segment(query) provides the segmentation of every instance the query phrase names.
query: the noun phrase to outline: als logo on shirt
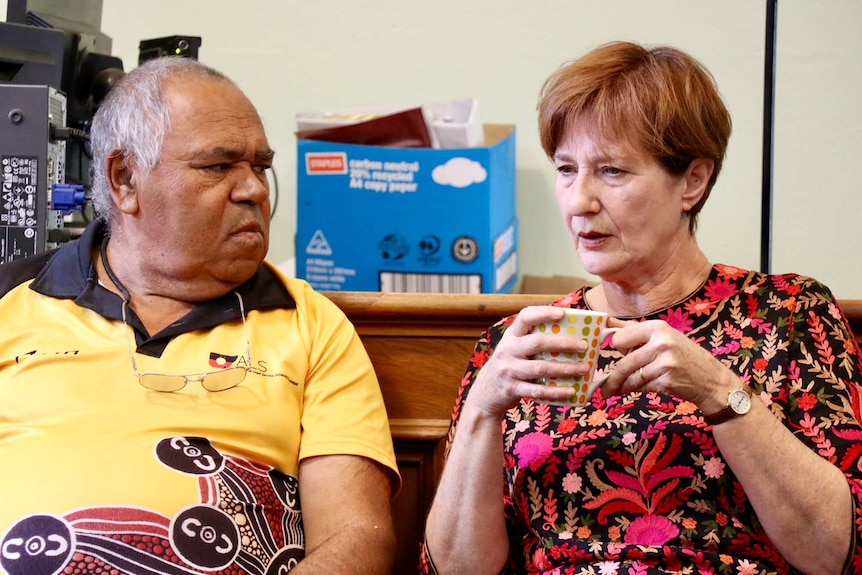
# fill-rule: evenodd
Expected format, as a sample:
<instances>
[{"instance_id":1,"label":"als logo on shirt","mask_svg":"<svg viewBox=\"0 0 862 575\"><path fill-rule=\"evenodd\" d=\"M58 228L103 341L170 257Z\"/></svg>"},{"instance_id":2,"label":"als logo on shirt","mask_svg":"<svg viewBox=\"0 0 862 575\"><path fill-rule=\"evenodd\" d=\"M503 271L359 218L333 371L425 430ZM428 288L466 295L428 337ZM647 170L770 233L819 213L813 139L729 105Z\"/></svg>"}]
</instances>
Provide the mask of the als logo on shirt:
<instances>
[{"instance_id":1,"label":"als logo on shirt","mask_svg":"<svg viewBox=\"0 0 862 575\"><path fill-rule=\"evenodd\" d=\"M234 355L232 356L211 352L209 355L209 363L212 368L227 369L233 366L239 356Z\"/></svg>"},{"instance_id":2,"label":"als logo on shirt","mask_svg":"<svg viewBox=\"0 0 862 575\"><path fill-rule=\"evenodd\" d=\"M246 368L248 372L257 375L270 378L283 378L293 385L298 387L299 383L295 379L284 373L269 373L267 361L259 360L253 362L243 356L222 354L215 352L209 352L209 365L214 368L219 369L226 369L234 367L239 368Z\"/></svg>"}]
</instances>

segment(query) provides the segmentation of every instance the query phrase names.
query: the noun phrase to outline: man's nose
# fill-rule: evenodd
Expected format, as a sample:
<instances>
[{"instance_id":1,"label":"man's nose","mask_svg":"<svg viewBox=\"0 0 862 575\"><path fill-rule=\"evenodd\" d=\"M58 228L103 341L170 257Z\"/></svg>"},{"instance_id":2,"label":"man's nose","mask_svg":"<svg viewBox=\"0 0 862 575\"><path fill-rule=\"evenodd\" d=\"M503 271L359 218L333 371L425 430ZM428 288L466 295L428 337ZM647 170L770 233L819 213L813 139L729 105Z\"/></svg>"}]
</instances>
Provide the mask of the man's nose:
<instances>
[{"instance_id":1,"label":"man's nose","mask_svg":"<svg viewBox=\"0 0 862 575\"><path fill-rule=\"evenodd\" d=\"M256 167L249 164L241 164L238 168L237 180L232 191L232 199L236 202L247 202L259 204L269 199L269 182L265 171L261 171Z\"/></svg>"}]
</instances>

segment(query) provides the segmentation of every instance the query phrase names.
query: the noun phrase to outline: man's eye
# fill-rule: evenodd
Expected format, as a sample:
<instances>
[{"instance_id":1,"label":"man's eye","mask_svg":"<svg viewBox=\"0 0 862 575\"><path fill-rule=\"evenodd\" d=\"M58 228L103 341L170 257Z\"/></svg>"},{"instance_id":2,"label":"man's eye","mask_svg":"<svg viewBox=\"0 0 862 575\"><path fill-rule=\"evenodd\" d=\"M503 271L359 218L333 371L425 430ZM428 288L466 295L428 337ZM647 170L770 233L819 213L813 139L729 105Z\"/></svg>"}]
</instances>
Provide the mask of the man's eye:
<instances>
[{"instance_id":1,"label":"man's eye","mask_svg":"<svg viewBox=\"0 0 862 575\"><path fill-rule=\"evenodd\" d=\"M267 173L265 172L269 170L273 167L270 165L260 164L262 165L256 165L254 168L255 171L262 174Z\"/></svg>"},{"instance_id":2,"label":"man's eye","mask_svg":"<svg viewBox=\"0 0 862 575\"><path fill-rule=\"evenodd\" d=\"M213 164L205 166L204 165L202 169L209 171L218 172L222 172L231 168L231 164L227 163L220 163L218 164Z\"/></svg>"}]
</instances>

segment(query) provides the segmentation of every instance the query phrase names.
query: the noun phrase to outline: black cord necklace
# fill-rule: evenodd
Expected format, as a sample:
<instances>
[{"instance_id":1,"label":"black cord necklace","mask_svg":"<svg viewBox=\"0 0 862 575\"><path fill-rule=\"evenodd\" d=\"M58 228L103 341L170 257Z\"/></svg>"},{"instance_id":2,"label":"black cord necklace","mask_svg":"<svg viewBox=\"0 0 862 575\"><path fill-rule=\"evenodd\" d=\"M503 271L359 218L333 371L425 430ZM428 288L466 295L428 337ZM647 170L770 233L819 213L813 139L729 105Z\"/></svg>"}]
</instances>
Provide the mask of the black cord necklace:
<instances>
[{"instance_id":1,"label":"black cord necklace","mask_svg":"<svg viewBox=\"0 0 862 575\"><path fill-rule=\"evenodd\" d=\"M107 247L109 239L107 236L102 241L100 247L100 251L102 263L109 278L112 282L120 291L125 302L130 303L130 294L123 284L116 276L110 266L107 253Z\"/></svg>"}]
</instances>

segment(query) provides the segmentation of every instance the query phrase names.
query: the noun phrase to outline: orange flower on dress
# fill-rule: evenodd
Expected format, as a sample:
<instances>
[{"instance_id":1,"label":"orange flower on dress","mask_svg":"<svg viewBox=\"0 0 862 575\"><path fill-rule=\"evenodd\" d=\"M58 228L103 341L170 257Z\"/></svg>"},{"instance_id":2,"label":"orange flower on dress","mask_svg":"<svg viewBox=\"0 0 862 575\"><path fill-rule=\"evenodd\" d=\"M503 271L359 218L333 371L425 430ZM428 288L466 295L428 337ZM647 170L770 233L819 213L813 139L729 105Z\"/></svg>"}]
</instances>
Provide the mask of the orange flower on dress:
<instances>
[{"instance_id":1,"label":"orange flower on dress","mask_svg":"<svg viewBox=\"0 0 862 575\"><path fill-rule=\"evenodd\" d=\"M696 528L697 527L697 523L694 519L690 518L685 518L682 523L684 528L691 530Z\"/></svg>"},{"instance_id":2,"label":"orange flower on dress","mask_svg":"<svg viewBox=\"0 0 862 575\"><path fill-rule=\"evenodd\" d=\"M589 416L587 420L590 425L598 427L604 425L607 421L607 413L602 409L600 409L595 411Z\"/></svg>"},{"instance_id":3,"label":"orange flower on dress","mask_svg":"<svg viewBox=\"0 0 862 575\"><path fill-rule=\"evenodd\" d=\"M697 407L694 403L687 401L681 401L677 406L675 410L677 414L684 415L689 415L697 411Z\"/></svg>"}]
</instances>

